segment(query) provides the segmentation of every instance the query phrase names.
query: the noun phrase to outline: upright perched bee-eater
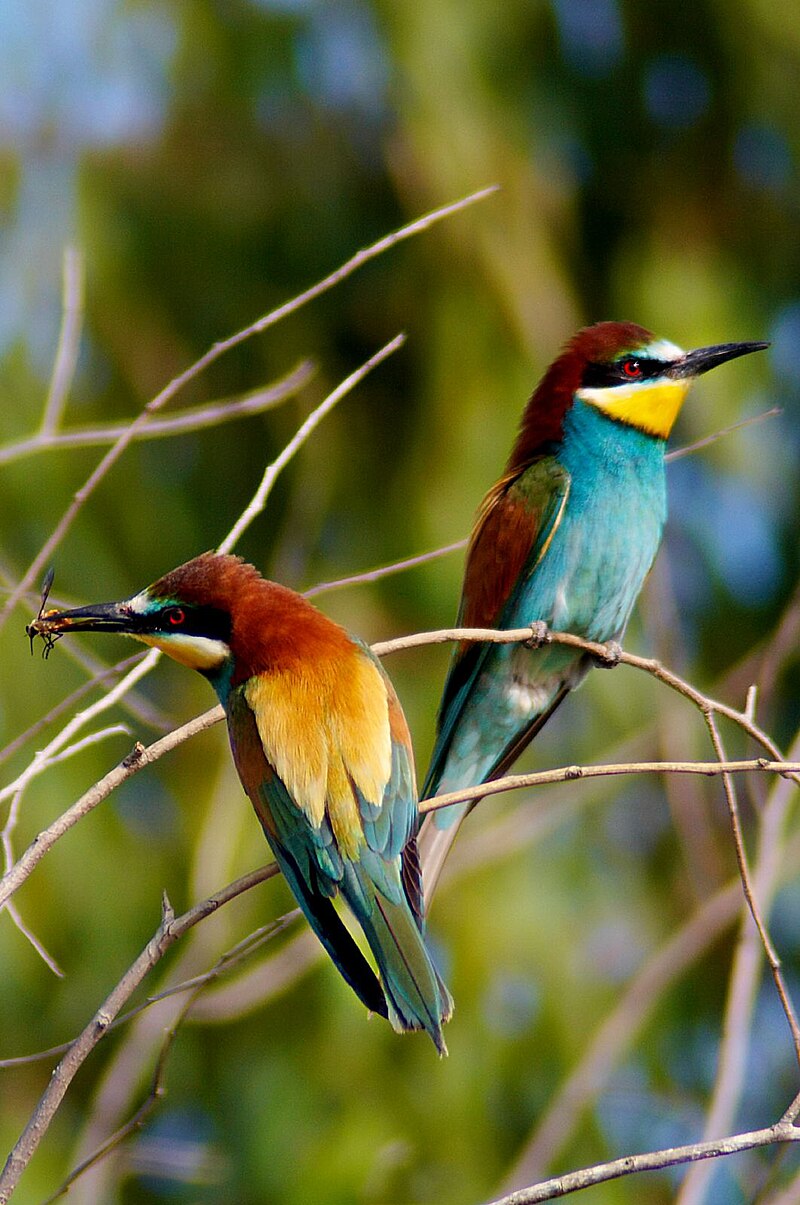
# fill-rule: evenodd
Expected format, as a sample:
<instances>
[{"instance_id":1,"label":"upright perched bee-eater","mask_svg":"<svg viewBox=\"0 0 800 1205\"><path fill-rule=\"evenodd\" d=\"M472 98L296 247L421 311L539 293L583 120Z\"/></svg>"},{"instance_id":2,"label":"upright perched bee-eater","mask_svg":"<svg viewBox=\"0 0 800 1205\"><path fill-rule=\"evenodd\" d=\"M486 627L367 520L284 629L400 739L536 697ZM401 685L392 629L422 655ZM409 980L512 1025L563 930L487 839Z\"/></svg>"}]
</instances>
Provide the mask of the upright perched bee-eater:
<instances>
[{"instance_id":1,"label":"upright perched bee-eater","mask_svg":"<svg viewBox=\"0 0 800 1205\"><path fill-rule=\"evenodd\" d=\"M693 378L729 360L769 346L761 342L730 343L687 352L632 323L603 322L579 331L547 371L527 404L505 471L480 505L468 549L458 621L459 627L517 629L541 620L554 631L569 632L595 642L619 641L658 548L666 516L664 457L666 442ZM590 667L585 653L554 645L532 650L523 646L467 643L456 646L438 712L437 737L422 797L478 785L505 772ZM469 805L457 805L426 815L420 832L419 851L429 892Z\"/></svg>"},{"instance_id":2,"label":"upright perched bee-eater","mask_svg":"<svg viewBox=\"0 0 800 1205\"><path fill-rule=\"evenodd\" d=\"M237 557L208 553L180 566L128 600L45 614L27 628L49 641L67 632L111 632L131 636L206 676L225 710L235 765L279 866L311 926L340 972L369 1010L387 1017L398 1031L426 1029L441 1054L447 1053L441 1029L452 1013L452 1001L429 956L424 941L424 909L415 839L418 817L413 753L407 723L392 685L372 651L296 593L263 577ZM331 902L340 891L361 926L380 972L378 979Z\"/></svg>"}]
</instances>

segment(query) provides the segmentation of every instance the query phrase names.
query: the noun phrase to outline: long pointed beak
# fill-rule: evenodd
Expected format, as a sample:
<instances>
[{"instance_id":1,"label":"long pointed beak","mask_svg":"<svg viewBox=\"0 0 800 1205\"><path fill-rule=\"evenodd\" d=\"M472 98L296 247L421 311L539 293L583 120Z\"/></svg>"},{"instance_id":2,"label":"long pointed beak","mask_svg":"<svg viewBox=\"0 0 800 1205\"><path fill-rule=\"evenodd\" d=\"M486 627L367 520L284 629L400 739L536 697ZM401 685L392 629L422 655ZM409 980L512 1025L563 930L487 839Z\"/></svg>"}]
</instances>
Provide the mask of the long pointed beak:
<instances>
[{"instance_id":1,"label":"long pointed beak","mask_svg":"<svg viewBox=\"0 0 800 1205\"><path fill-rule=\"evenodd\" d=\"M33 621L26 629L29 635L60 635L70 631L109 631L123 634L137 630L137 617L125 603L112 602L96 604L60 612L48 612Z\"/></svg>"},{"instance_id":2,"label":"long pointed beak","mask_svg":"<svg viewBox=\"0 0 800 1205\"><path fill-rule=\"evenodd\" d=\"M675 362L669 372L670 376L677 379L692 378L700 375L732 359L768 348L769 342L742 342L710 346L691 351Z\"/></svg>"}]
</instances>

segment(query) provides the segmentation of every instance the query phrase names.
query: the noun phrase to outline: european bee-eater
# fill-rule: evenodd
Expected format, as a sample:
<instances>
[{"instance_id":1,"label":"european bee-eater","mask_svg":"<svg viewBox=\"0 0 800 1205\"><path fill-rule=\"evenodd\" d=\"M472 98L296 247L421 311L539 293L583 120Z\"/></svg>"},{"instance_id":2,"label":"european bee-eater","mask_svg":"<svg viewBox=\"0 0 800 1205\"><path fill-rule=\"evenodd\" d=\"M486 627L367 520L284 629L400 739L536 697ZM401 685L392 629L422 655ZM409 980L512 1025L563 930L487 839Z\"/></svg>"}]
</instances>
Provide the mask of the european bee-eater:
<instances>
[{"instance_id":1,"label":"european bee-eater","mask_svg":"<svg viewBox=\"0 0 800 1205\"><path fill-rule=\"evenodd\" d=\"M391 682L370 650L295 592L261 577L257 570L236 557L207 553L173 570L130 599L41 615L27 630L50 641L66 632L111 632L131 636L206 676L225 710L235 765L279 866L311 926L343 976L370 1011L386 1016L398 1031L425 1029L443 1055L446 1051L441 1025L452 1015L452 1000L429 957L424 941L424 909L415 839L419 812L413 754L407 723ZM339 891L360 923L379 970L380 982L332 904Z\"/></svg>"},{"instance_id":2,"label":"european bee-eater","mask_svg":"<svg viewBox=\"0 0 800 1205\"><path fill-rule=\"evenodd\" d=\"M549 628L599 642L619 641L660 543L666 515L664 447L693 378L729 360L769 346L762 342L730 343L687 352L631 323L604 322L578 331L545 374L528 403L504 473L482 501L469 542L458 626L511 629L543 621ZM440 703L435 744L422 798L480 784L503 775L591 665L587 655L556 645L533 650L519 645L468 644L456 645ZM456 805L425 816L418 838L427 892L434 884L460 824L473 805Z\"/></svg>"}]
</instances>

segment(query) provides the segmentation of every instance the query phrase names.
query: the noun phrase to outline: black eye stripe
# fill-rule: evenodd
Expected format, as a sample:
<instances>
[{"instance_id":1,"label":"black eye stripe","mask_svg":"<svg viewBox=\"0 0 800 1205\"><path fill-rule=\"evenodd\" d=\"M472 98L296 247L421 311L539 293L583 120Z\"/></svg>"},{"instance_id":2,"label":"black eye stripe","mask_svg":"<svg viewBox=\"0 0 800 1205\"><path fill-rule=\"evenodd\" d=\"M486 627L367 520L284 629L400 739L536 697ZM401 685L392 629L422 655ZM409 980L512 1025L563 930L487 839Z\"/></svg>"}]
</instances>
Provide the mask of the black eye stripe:
<instances>
[{"instance_id":1,"label":"black eye stripe","mask_svg":"<svg viewBox=\"0 0 800 1205\"><path fill-rule=\"evenodd\" d=\"M194 636L223 641L229 644L231 636L231 619L227 612L213 607L171 604L159 612L142 618L149 631ZM182 614L181 622L176 622Z\"/></svg>"},{"instance_id":2,"label":"black eye stripe","mask_svg":"<svg viewBox=\"0 0 800 1205\"><path fill-rule=\"evenodd\" d=\"M585 368L581 383L581 388L600 388L657 378L666 374L671 362L639 356L631 354L614 363L589 363ZM635 361L641 371L635 377L625 372L624 363Z\"/></svg>"}]
</instances>

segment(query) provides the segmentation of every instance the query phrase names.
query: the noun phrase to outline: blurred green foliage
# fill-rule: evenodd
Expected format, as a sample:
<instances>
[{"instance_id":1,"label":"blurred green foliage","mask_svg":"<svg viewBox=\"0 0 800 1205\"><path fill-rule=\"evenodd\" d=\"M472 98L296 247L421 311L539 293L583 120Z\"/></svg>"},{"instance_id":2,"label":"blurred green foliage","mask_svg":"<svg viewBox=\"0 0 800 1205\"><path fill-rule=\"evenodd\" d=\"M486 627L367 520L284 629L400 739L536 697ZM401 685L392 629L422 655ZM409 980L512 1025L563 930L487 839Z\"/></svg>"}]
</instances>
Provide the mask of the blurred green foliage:
<instances>
[{"instance_id":1,"label":"blurred green foliage","mask_svg":"<svg viewBox=\"0 0 800 1205\"><path fill-rule=\"evenodd\" d=\"M771 352L702 379L683 414L675 442L687 443L779 402L783 415L732 435L670 468L671 520L665 547L625 644L655 654L739 706L783 615L784 641L767 663L761 720L786 743L798 725L797 625L787 611L797 578L800 337L797 86L800 42L792 9L751 0L668 4L615 0L437 0L436 4L306 0L73 0L72 4L3 0L0 32L0 442L25 438L40 424L59 328L62 248L73 242L86 258L85 324L65 426L126 419L212 344L325 276L358 248L432 207L496 181L501 193L387 254L322 299L223 358L181 395L176 408L259 388L310 355L319 369L304 394L273 412L199 434L132 446L84 509L57 554L55 597L88 601L122 596L221 539L300 420L328 390L401 328L409 342L330 417L288 471L238 551L297 589L459 539L502 464L526 396L565 338L587 320L632 319L685 346L771 337ZM189 1021L179 1033L165 1074L168 1092L143 1130L73 1190L79 1202L459 1203L495 1195L564 1080L639 968L735 870L719 784L612 780L483 804L466 831L433 908L432 932L457 1003L447 1062L364 1013L330 967L318 961L281 995L219 1023ZM182 909L268 855L229 762L224 733L215 728L132 782L58 844L16 899L24 919L66 971L57 981L6 916L0 926L1 1058L47 1048L76 1034L157 926L162 888ZM734 933L729 929L670 987L546 1172L700 1137L715 1068ZM652 682L624 670L592 678L539 738L529 764L709 755L700 720ZM38 1202L145 1097L161 1024L145 1017L105 1041L80 1075L21 1185L19 1201ZM102 454L98 449L45 453L0 467L0 569L7 585L18 579ZM402 575L320 598L326 611L369 640L448 624L455 614L462 562L458 553ZM29 658L20 607L3 634L0 721L6 744L86 679L62 646L48 664ZM16 852L154 726L122 710L129 730L54 768L25 793ZM770 986L759 996L741 1126L772 1122L795 1092L790 1043ZM201 926L155 975L158 984L204 970L250 930L292 905L283 883L272 881ZM411 722L421 771L429 750L446 649L398 655L388 663ZM211 705L204 682L165 664L137 692L170 725ZM9 1150L48 1078L51 1062L0 1072L0 1136ZM709 1200L748 1200L776 1157L770 1151L718 1167ZM617 1182L584 1195L595 1202L669 1201L675 1176ZM773 922L791 981L800 948L800 894L787 884ZM9 764L22 769L41 735Z\"/></svg>"}]
</instances>

